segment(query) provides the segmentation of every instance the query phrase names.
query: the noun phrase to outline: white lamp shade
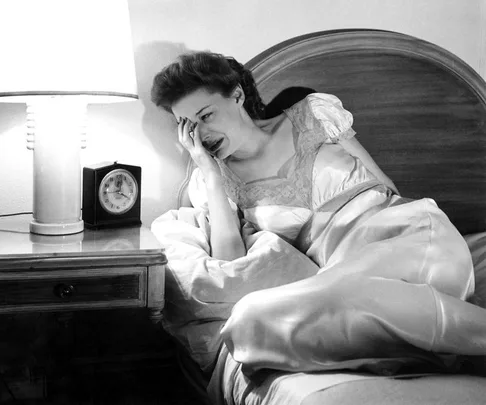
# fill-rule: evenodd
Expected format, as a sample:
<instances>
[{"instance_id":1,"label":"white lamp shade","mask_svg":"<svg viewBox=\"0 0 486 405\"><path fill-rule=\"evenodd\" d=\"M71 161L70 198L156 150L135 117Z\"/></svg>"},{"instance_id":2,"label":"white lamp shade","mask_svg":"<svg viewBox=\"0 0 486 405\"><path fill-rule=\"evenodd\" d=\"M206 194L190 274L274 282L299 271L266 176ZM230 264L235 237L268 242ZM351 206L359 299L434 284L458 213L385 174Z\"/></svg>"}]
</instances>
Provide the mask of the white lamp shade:
<instances>
[{"instance_id":1,"label":"white lamp shade","mask_svg":"<svg viewBox=\"0 0 486 405\"><path fill-rule=\"evenodd\" d=\"M88 102L106 102L130 100L137 97L136 77L128 6L125 0L0 0L0 52L1 56L0 71L0 102L26 102L34 96L82 94L90 96Z\"/></svg>"}]
</instances>

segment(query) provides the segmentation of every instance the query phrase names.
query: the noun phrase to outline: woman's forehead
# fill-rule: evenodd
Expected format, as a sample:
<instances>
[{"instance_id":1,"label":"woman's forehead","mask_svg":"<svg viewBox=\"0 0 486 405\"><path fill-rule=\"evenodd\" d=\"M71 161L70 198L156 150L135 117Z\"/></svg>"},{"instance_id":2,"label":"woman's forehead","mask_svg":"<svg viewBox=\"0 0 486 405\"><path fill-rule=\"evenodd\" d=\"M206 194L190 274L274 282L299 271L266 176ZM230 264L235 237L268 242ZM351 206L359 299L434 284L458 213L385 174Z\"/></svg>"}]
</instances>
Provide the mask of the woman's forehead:
<instances>
[{"instance_id":1,"label":"woman's forehead","mask_svg":"<svg viewBox=\"0 0 486 405\"><path fill-rule=\"evenodd\" d=\"M183 116L189 117L197 114L200 110L205 108L207 106L220 103L223 98L220 93L211 93L204 89L199 89L183 97L175 103L173 104L172 109L173 112L176 117Z\"/></svg>"}]
</instances>

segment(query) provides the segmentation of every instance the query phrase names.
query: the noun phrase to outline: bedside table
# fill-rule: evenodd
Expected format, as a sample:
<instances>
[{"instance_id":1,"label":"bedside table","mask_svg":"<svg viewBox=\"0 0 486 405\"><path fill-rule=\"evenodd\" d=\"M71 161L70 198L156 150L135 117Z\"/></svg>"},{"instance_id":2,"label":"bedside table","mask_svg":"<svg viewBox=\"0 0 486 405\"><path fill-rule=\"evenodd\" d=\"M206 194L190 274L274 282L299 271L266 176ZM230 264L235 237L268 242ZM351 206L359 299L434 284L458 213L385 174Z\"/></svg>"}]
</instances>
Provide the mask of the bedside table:
<instances>
[{"instance_id":1,"label":"bedside table","mask_svg":"<svg viewBox=\"0 0 486 405\"><path fill-rule=\"evenodd\" d=\"M8 314L45 311L65 311L103 309L144 307L150 308L151 320L156 323L161 320L161 313L164 303L164 292L165 268L167 261L162 248L150 230L144 227L136 227L95 230L87 229L77 234L61 236L47 236L31 234L29 230L30 215L0 218L0 314Z\"/></svg>"},{"instance_id":2,"label":"bedside table","mask_svg":"<svg viewBox=\"0 0 486 405\"><path fill-rule=\"evenodd\" d=\"M86 229L78 234L59 236L46 236L31 234L28 229L32 215L0 217L0 402L15 398L25 400L47 398L47 392L62 392L63 387L82 387L81 392L96 384L108 375L153 371L172 370L175 350L172 342L161 326L167 260L163 249L149 229L145 227L128 227L98 230ZM3 390L6 383L12 395Z\"/></svg>"}]
</instances>

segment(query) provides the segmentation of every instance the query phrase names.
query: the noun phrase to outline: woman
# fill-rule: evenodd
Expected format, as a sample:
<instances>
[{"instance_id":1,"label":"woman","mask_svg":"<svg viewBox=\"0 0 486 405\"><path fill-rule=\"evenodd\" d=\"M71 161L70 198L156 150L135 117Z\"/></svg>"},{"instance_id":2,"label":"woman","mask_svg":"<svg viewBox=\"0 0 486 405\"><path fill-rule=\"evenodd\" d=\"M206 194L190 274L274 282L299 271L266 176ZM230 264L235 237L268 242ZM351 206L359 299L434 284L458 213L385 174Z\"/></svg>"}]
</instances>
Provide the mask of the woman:
<instances>
[{"instance_id":1,"label":"woman","mask_svg":"<svg viewBox=\"0 0 486 405\"><path fill-rule=\"evenodd\" d=\"M177 120L179 140L188 151L198 168L192 177L192 188L206 195L210 222L211 257L227 262L237 261L247 254L244 232L247 227L274 233L307 255L319 268L314 274L248 293L239 299L221 330L221 339L236 361L242 363L249 374L265 368L294 371L366 368L377 371L383 363L392 374L403 365L421 362L449 367L451 355L486 355L486 310L465 301L474 293L474 277L470 253L464 240L432 199L412 200L401 197L392 181L384 174L354 136L352 116L337 97L327 94L311 94L276 117L262 120L264 107L250 73L233 59L216 54L201 52L182 56L156 76L152 93L155 104L173 113ZM232 203L244 219L243 229Z\"/></svg>"}]
</instances>

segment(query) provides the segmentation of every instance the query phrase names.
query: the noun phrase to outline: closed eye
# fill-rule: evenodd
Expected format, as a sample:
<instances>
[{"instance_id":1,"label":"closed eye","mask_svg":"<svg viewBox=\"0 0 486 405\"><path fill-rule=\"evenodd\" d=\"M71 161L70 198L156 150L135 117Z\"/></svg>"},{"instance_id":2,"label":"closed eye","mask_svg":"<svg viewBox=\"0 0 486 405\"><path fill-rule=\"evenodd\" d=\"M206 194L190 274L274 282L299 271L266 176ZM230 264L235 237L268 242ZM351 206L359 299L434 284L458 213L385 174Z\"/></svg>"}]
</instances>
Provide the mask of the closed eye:
<instances>
[{"instance_id":1,"label":"closed eye","mask_svg":"<svg viewBox=\"0 0 486 405\"><path fill-rule=\"evenodd\" d=\"M211 117L213 113L212 112L208 112L210 113L207 113L201 116L201 120L204 122L205 122Z\"/></svg>"}]
</instances>

